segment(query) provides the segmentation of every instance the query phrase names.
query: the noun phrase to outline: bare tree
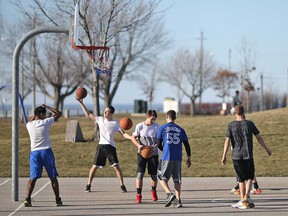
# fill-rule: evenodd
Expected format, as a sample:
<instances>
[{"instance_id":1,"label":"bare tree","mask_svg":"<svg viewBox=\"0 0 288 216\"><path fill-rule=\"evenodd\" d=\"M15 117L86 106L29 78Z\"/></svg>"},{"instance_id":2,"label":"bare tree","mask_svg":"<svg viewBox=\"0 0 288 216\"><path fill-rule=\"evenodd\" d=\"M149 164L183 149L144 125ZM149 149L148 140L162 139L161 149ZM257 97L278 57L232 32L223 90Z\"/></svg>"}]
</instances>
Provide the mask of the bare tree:
<instances>
[{"instance_id":1,"label":"bare tree","mask_svg":"<svg viewBox=\"0 0 288 216\"><path fill-rule=\"evenodd\" d=\"M31 93L34 88L35 84L37 85L43 94L54 101L54 106L61 111L63 108L63 103L66 97L72 94L81 83L91 72L87 67L87 60L84 60L83 53L76 53L78 52L70 53L66 37L51 35L33 38L29 44L22 49L20 60L20 85L21 89L20 92L23 99L24 99ZM9 42L5 43L6 48L5 49L7 58L12 58L14 48L9 50L9 47L15 47L19 39L12 36L9 38ZM10 33L14 29L10 29ZM14 36L18 34L10 34Z\"/></svg>"},{"instance_id":2,"label":"bare tree","mask_svg":"<svg viewBox=\"0 0 288 216\"><path fill-rule=\"evenodd\" d=\"M287 97L288 99L287 94L288 93L283 93L283 95L281 95L279 99L280 101L280 107L283 107L281 108L286 107L288 106L287 101Z\"/></svg>"},{"instance_id":3,"label":"bare tree","mask_svg":"<svg viewBox=\"0 0 288 216\"><path fill-rule=\"evenodd\" d=\"M75 53L71 54L67 46L67 42L66 37L60 36L49 35L44 41L44 43L41 43L41 39L37 47L34 48L35 58L37 62L37 70L34 70L32 74L33 79L44 94L54 101L54 107L60 110L63 110L63 105L65 98L73 93L76 89L91 72L89 68L87 68L87 62L81 53ZM40 46L43 49L39 49Z\"/></svg>"},{"instance_id":4,"label":"bare tree","mask_svg":"<svg viewBox=\"0 0 288 216\"><path fill-rule=\"evenodd\" d=\"M12 25L8 23L2 22L3 27L1 33L1 42L0 40L1 46L0 52L1 58L1 65L3 60L3 66L1 66L1 78L9 80L11 77L11 71L12 67L9 65L12 65L13 53L19 39L19 35L23 34L23 26L19 24L16 24ZM19 70L20 90L19 94L20 93L23 100L24 101L27 96L31 93L32 89L31 87L33 83L29 75L29 68L27 67L26 56L28 56L28 54L24 48L20 55L19 62ZM10 81L7 81L6 84L10 83Z\"/></svg>"},{"instance_id":5,"label":"bare tree","mask_svg":"<svg viewBox=\"0 0 288 216\"><path fill-rule=\"evenodd\" d=\"M237 74L237 73L225 69L223 70L219 70L216 75L216 76L212 78L212 84L214 89L219 92L217 95L218 97L222 98L222 101L225 102L225 97L228 97L228 99L231 95L231 89L234 89L236 83L238 79Z\"/></svg>"},{"instance_id":6,"label":"bare tree","mask_svg":"<svg viewBox=\"0 0 288 216\"><path fill-rule=\"evenodd\" d=\"M95 113L100 114L99 98L103 99L106 105L111 104L117 90L122 80L126 78L128 74L137 73L137 70L133 70L138 64L138 68L144 62L160 53L160 47L163 47L165 35L162 29L163 25L159 25L159 20L152 20L156 13L155 13L160 0L141 1L129 0L122 0L98 1L92 2L89 0L82 0L80 6L80 12L81 24L83 31L81 37L85 39L85 45L92 46L110 46L110 65L113 70L113 78L109 77L105 79L93 72L93 81L87 86L92 86L94 109ZM52 1L46 4L46 1L34 0L34 5L33 12L41 16L41 25L49 24L58 25L64 21L68 21L74 12L74 5L75 1ZM91 51L90 55L96 59L101 56L101 52ZM20 7L25 14L31 18L31 13L29 13L22 7ZM16 4L20 4L20 0L16 0ZM93 64L90 68L93 69Z\"/></svg>"},{"instance_id":7,"label":"bare tree","mask_svg":"<svg viewBox=\"0 0 288 216\"><path fill-rule=\"evenodd\" d=\"M149 109L153 109L153 102L157 89L157 85L161 82L160 75L159 67L157 67L157 65L151 67L151 69L147 67L143 72L142 75L135 77L135 79L143 93L146 97L148 101L148 105Z\"/></svg>"},{"instance_id":8,"label":"bare tree","mask_svg":"<svg viewBox=\"0 0 288 216\"><path fill-rule=\"evenodd\" d=\"M91 46L110 46L110 66L113 70L113 77L102 77L95 73L93 64L92 63L90 69L92 78L90 83L86 82L88 87L92 87L92 92L94 108L94 113L100 116L100 107L99 98L103 99L106 106L111 104L113 99L122 80L129 76L129 74L136 74L140 71L134 69L143 65L153 59L160 53L160 48L164 48L165 42L165 35L159 21L162 19L153 20L159 0L142 1L128 0L121 0L99 1L92 2L89 0L82 0L80 6L80 25L82 28L80 38L84 45ZM22 12L26 15L29 20L33 20L36 16L37 26L54 25L59 26L65 24L69 26L71 16L74 15L75 1L50 1L48 5L45 0L34 0L34 4L32 8L32 12L22 6L20 0L15 0L14 2ZM89 57L94 60L101 59L104 53L93 50L89 52ZM62 79L59 77L57 84L53 89L56 99L62 103L62 98L59 94L59 83ZM53 70L58 71L60 76L63 67L59 57ZM47 75L48 68L44 68L44 66L40 66L41 70ZM67 89L63 96L69 95L71 91ZM42 85L41 90L47 93Z\"/></svg>"},{"instance_id":9,"label":"bare tree","mask_svg":"<svg viewBox=\"0 0 288 216\"><path fill-rule=\"evenodd\" d=\"M101 33L103 40L102 45L110 44L110 65L113 70L113 77L104 77L93 75L93 92L96 92L94 99L95 101L99 98L103 99L106 106L111 104L120 84L123 79L128 78L137 74L141 71L140 67L145 67L146 63L149 63L154 60L160 52L160 47L164 48L166 44L165 35L161 23L157 20L152 20L153 12L156 8L158 1L141 2L129 1L110 1L111 5L106 5L107 12L104 11L101 17L101 27L105 26L104 31L104 37ZM109 16L106 20L106 26L104 21L104 14L109 14ZM97 100L93 103L97 105Z\"/></svg>"},{"instance_id":10,"label":"bare tree","mask_svg":"<svg viewBox=\"0 0 288 216\"><path fill-rule=\"evenodd\" d=\"M255 63L256 57L255 44L252 43L245 39L243 39L241 45L239 49L240 54L242 57L242 61L240 62L241 70L241 85L244 90L247 91L246 109L248 113L249 112L251 107L250 92L255 90L253 82L251 80L251 73L256 70L256 61Z\"/></svg>"},{"instance_id":11,"label":"bare tree","mask_svg":"<svg viewBox=\"0 0 288 216\"><path fill-rule=\"evenodd\" d=\"M63 109L63 103L65 98L73 93L77 87L91 71L83 68L87 67L87 61L83 62L83 55L76 52L74 54L70 54L67 44L67 35L64 39L63 36L55 37L55 35L47 35L43 37L39 36L38 35L36 44L36 38L34 38L22 49L20 59L20 92L24 100L35 88L37 84L43 93L54 101L54 106L58 109ZM11 26L7 25L4 33L8 36L5 45L5 49L1 50L1 55L2 53L12 60L13 53L20 36L37 27L42 25L44 23L40 16L38 18L36 13L25 13L29 19L22 21L20 25L16 25L20 27ZM18 0L15 4L22 10L24 10ZM82 63L81 60L81 55L82 57ZM76 61L76 56L78 56Z\"/></svg>"},{"instance_id":12,"label":"bare tree","mask_svg":"<svg viewBox=\"0 0 288 216\"><path fill-rule=\"evenodd\" d=\"M210 81L215 71L214 63L211 56L207 54L208 53L203 54L202 63L202 69L200 73L199 69L199 65L201 60L200 52L196 52L193 54L187 50L178 50L171 58L168 65L165 71L166 82L170 84L181 91L186 97L188 97L191 103L190 108L190 115L193 116L195 115L195 102L198 97L211 85ZM202 85L200 84L202 79Z\"/></svg>"}]
</instances>

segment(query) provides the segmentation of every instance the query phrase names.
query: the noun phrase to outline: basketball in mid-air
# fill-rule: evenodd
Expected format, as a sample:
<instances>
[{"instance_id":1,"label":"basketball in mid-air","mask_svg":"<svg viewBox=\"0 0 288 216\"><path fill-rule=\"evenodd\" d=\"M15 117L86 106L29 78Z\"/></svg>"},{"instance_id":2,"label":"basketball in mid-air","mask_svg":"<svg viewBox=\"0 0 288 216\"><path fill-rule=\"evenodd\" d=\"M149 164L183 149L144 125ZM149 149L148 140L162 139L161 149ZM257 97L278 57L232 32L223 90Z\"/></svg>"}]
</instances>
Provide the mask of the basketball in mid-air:
<instances>
[{"instance_id":1,"label":"basketball in mid-air","mask_svg":"<svg viewBox=\"0 0 288 216\"><path fill-rule=\"evenodd\" d=\"M128 130L132 128L131 127L133 126L133 123L131 119L127 117L123 117L120 121L119 123L121 128L124 130Z\"/></svg>"},{"instance_id":2,"label":"basketball in mid-air","mask_svg":"<svg viewBox=\"0 0 288 216\"><path fill-rule=\"evenodd\" d=\"M78 87L76 90L76 95L77 99L84 99L87 95L87 90L83 87Z\"/></svg>"}]
</instances>

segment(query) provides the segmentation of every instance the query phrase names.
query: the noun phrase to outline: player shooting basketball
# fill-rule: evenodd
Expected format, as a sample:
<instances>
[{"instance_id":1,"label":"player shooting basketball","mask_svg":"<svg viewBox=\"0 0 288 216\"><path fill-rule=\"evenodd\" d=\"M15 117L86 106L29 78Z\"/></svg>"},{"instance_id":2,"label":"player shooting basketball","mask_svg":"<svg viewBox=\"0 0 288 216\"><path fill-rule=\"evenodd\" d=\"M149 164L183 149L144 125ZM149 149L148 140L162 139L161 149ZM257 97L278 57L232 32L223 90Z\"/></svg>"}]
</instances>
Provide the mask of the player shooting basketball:
<instances>
[{"instance_id":1,"label":"player shooting basketball","mask_svg":"<svg viewBox=\"0 0 288 216\"><path fill-rule=\"evenodd\" d=\"M99 127L100 135L100 139L97 148L93 164L90 170L89 174L88 183L85 190L87 192L91 192L91 184L95 174L98 168L103 168L106 163L106 158L114 169L118 178L121 188L121 192L127 192L126 188L124 184L122 171L119 164L116 151L116 144L114 140L114 135L117 131L124 137L131 140L131 136L121 129L118 123L113 119L113 115L116 109L112 106L105 107L103 118L102 116L96 116L92 113L90 113L86 107L83 102L83 98L76 97L76 99L79 103L86 117L91 119L97 123Z\"/></svg>"}]
</instances>

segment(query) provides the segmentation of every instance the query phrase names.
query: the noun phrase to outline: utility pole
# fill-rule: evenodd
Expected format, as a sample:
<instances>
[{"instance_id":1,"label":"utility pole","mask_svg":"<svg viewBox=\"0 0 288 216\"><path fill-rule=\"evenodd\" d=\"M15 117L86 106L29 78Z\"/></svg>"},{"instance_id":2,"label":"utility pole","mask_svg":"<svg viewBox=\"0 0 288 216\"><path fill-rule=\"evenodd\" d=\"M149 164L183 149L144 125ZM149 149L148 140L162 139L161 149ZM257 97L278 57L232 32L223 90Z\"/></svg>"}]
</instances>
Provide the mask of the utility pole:
<instances>
[{"instance_id":1,"label":"utility pole","mask_svg":"<svg viewBox=\"0 0 288 216\"><path fill-rule=\"evenodd\" d=\"M261 93L260 100L260 111L263 111L263 74L262 72L260 77L261 79L261 92L260 95Z\"/></svg>"},{"instance_id":2,"label":"utility pole","mask_svg":"<svg viewBox=\"0 0 288 216\"><path fill-rule=\"evenodd\" d=\"M200 78L199 83L200 81L199 86L199 112L201 115L202 107L202 100L203 84L203 47L204 35L203 31L201 31L200 40L200 55L199 72Z\"/></svg>"},{"instance_id":3,"label":"utility pole","mask_svg":"<svg viewBox=\"0 0 288 216\"><path fill-rule=\"evenodd\" d=\"M228 69L230 73L231 71L231 54L232 50L230 48L228 51ZM227 94L228 92L227 97L227 102L230 103L230 89L231 87L229 81L228 83L228 90Z\"/></svg>"}]
</instances>

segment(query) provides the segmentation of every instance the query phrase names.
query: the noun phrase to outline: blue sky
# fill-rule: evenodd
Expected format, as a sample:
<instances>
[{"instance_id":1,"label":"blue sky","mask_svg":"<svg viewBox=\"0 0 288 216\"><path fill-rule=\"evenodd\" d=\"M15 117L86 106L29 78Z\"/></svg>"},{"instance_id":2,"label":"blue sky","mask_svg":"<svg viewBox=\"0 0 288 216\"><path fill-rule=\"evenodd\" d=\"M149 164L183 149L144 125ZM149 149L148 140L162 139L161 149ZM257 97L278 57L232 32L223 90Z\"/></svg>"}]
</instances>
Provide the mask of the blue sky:
<instances>
[{"instance_id":1,"label":"blue sky","mask_svg":"<svg viewBox=\"0 0 288 216\"><path fill-rule=\"evenodd\" d=\"M260 74L263 73L264 81L264 91L270 91L283 93L288 91L288 31L287 27L288 15L287 11L288 7L288 1L284 0L178 0L163 0L159 6L159 10L168 9L163 12L165 28L169 33L169 37L173 39L171 43L173 49L167 50L167 53L171 53L179 48L185 48L194 51L200 48L200 32L203 31L204 35L204 49L212 54L215 61L219 67L228 67L229 60L228 56L229 48L231 51L231 69L235 71L239 71L241 58L239 54L239 49L241 45L241 41L245 39L254 44L256 53L256 71L253 72L252 82L254 82L256 87L260 87ZM124 82L121 86L113 103L133 103L133 99L144 99L138 86L129 82ZM161 103L167 97L176 97L175 92L166 84L161 84L158 87L155 103ZM1 14L4 19L16 17L18 13L15 7L10 4L8 0L0 0L2 9L5 5L5 10L1 9ZM221 102L221 99L216 97L214 91L210 89L203 93L202 102ZM32 0L24 0L25 4Z\"/></svg>"},{"instance_id":2,"label":"blue sky","mask_svg":"<svg viewBox=\"0 0 288 216\"><path fill-rule=\"evenodd\" d=\"M171 35L175 40L175 47L185 47L194 50L200 48L200 32L204 31L204 48L213 54L215 59L219 66L224 67L228 67L228 53L231 48L231 69L235 71L239 71L241 58L239 51L241 45L241 41L245 39L255 44L256 58L256 70L253 75L253 81L256 86L260 86L260 74L263 73L264 81L264 85L269 85L272 91L288 92L288 75L287 71L288 67L288 32L286 26L288 15L286 11L288 8L288 1L282 0L215 0L167 0L162 2L162 6L174 5L165 13L165 24ZM208 100L209 94L204 94L204 100Z\"/></svg>"}]
</instances>

